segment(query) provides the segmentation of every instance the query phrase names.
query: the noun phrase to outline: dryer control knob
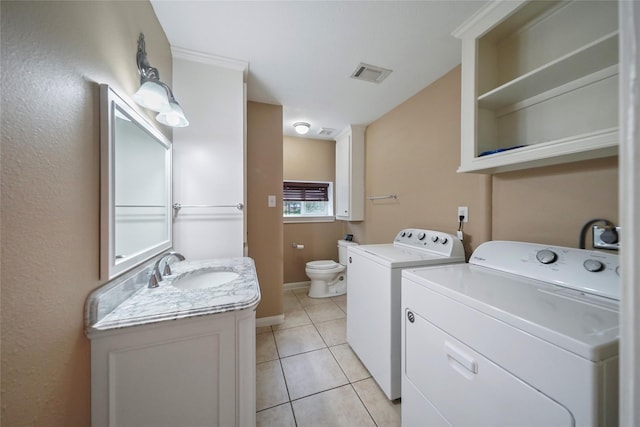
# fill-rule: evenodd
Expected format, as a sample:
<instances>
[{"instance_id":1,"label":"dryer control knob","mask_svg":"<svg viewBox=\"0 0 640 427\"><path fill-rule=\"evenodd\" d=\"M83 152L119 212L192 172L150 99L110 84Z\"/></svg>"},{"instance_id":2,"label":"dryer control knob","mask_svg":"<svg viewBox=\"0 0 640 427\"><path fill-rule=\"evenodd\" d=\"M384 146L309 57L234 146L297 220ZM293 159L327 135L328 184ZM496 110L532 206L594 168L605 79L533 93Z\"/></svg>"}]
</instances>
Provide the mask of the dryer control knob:
<instances>
[{"instance_id":1,"label":"dryer control knob","mask_svg":"<svg viewBox=\"0 0 640 427\"><path fill-rule=\"evenodd\" d=\"M411 238L412 236L412 232L410 232L407 234L407 238Z\"/></svg>"},{"instance_id":2,"label":"dryer control knob","mask_svg":"<svg viewBox=\"0 0 640 427\"><path fill-rule=\"evenodd\" d=\"M424 240L426 236L427 235L423 232L420 232L417 237L420 240Z\"/></svg>"},{"instance_id":3,"label":"dryer control knob","mask_svg":"<svg viewBox=\"0 0 640 427\"><path fill-rule=\"evenodd\" d=\"M556 253L550 250L546 249L538 252L537 251L536 257L538 261L544 264L550 264L554 263L557 259L558 257Z\"/></svg>"},{"instance_id":4,"label":"dryer control knob","mask_svg":"<svg viewBox=\"0 0 640 427\"><path fill-rule=\"evenodd\" d=\"M444 245L448 242L448 238L447 237L443 237L440 239L440 243Z\"/></svg>"},{"instance_id":5,"label":"dryer control knob","mask_svg":"<svg viewBox=\"0 0 640 427\"><path fill-rule=\"evenodd\" d=\"M605 268L604 267L603 263L597 260L591 259L586 259L588 260L584 261L583 265L586 270L590 272L597 272L601 271Z\"/></svg>"},{"instance_id":6,"label":"dryer control knob","mask_svg":"<svg viewBox=\"0 0 640 427\"><path fill-rule=\"evenodd\" d=\"M437 235L433 235L435 236L432 236L431 240L435 243L438 242L439 238Z\"/></svg>"},{"instance_id":7,"label":"dryer control knob","mask_svg":"<svg viewBox=\"0 0 640 427\"><path fill-rule=\"evenodd\" d=\"M404 231L402 231L401 236L401 237L405 237L406 236L406 232Z\"/></svg>"}]
</instances>

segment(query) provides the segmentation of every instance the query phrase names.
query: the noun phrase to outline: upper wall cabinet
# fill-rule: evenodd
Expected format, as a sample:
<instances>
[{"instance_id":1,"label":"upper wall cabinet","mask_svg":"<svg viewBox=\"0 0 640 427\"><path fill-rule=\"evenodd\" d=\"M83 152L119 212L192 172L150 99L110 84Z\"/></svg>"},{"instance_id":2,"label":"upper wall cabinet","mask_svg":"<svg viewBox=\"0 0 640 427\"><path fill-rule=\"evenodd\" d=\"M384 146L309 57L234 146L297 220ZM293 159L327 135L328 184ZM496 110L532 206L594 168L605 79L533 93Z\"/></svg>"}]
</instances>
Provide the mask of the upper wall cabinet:
<instances>
[{"instance_id":1,"label":"upper wall cabinet","mask_svg":"<svg viewBox=\"0 0 640 427\"><path fill-rule=\"evenodd\" d=\"M613 0L595 1L530 1L498 0L490 3L453 33L462 40L462 87L461 164L458 172L493 173L616 155L618 143L618 35L617 2Z\"/></svg>"},{"instance_id":2,"label":"upper wall cabinet","mask_svg":"<svg viewBox=\"0 0 640 427\"><path fill-rule=\"evenodd\" d=\"M336 196L336 219L350 221L360 221L364 220L364 139L365 127L352 125L343 130L336 138L336 184L335 188Z\"/></svg>"}]
</instances>

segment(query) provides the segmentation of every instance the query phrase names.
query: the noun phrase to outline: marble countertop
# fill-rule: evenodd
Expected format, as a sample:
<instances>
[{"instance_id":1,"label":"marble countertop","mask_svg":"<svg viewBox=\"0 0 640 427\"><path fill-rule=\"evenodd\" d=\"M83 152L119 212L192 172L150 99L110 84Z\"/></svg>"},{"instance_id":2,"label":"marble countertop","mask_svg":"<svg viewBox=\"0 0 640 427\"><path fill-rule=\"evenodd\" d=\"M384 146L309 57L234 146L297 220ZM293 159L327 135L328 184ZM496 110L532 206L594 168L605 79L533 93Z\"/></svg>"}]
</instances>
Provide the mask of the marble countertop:
<instances>
[{"instance_id":1,"label":"marble countertop","mask_svg":"<svg viewBox=\"0 0 640 427\"><path fill-rule=\"evenodd\" d=\"M216 259L171 263L172 275L164 279L157 288L149 288L145 285L148 281L150 268L145 268L129 278L105 285L92 293L87 300L85 315L86 332L88 336L120 328L137 326L166 321L254 308L260 300L260 290L253 260L247 257ZM177 277L191 271L211 268L237 272L239 277L221 285L209 288L186 290L172 286L172 281Z\"/></svg>"}]
</instances>

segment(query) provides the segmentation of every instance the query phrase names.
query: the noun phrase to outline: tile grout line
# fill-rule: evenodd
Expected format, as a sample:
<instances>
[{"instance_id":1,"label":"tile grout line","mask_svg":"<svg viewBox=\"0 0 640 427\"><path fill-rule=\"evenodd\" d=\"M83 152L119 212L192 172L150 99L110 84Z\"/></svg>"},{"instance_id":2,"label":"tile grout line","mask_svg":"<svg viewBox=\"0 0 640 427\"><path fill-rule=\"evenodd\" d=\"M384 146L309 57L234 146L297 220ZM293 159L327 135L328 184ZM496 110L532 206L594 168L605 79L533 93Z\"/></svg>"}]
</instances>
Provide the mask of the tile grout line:
<instances>
[{"instance_id":1,"label":"tile grout line","mask_svg":"<svg viewBox=\"0 0 640 427\"><path fill-rule=\"evenodd\" d=\"M275 331L271 325L270 330L275 345L277 358L285 385L287 392L288 402L284 402L271 407L262 409L260 412L280 406L285 404L289 405L295 425L298 426L298 424L293 407L293 402L301 400L316 395L341 388L347 385L351 388L366 411L374 425L379 426L371 412L354 386L355 383L364 381L369 378L360 379L353 382L351 380L331 349L333 347L337 347L349 343L345 342L330 346L316 324L336 320L343 318L329 319L319 322L314 321L307 310L308 307L312 307L323 303L303 305L297 294L294 291L293 294L309 319L314 328L324 343L324 347L312 350L302 352L286 356L281 356L277 341L275 335ZM338 366L347 381L347 383L294 399L291 399L291 395L289 391L289 386L284 371L282 360L288 358L321 350L327 349ZM331 297L326 300L333 302L344 314L346 320L347 312ZM283 329L278 329L278 331L283 331L309 325L300 325L289 328Z\"/></svg>"}]
</instances>

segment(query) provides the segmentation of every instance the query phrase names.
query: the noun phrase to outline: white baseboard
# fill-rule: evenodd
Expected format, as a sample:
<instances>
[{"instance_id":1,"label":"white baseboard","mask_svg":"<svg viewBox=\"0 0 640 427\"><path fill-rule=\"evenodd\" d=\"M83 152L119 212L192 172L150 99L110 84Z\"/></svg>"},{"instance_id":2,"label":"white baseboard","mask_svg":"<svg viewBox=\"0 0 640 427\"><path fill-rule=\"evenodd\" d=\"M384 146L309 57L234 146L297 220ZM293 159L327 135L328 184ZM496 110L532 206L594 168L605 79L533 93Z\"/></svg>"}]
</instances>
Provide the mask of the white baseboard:
<instances>
[{"instance_id":1,"label":"white baseboard","mask_svg":"<svg viewBox=\"0 0 640 427\"><path fill-rule=\"evenodd\" d=\"M298 289L309 287L311 282L309 281L304 281L302 282L295 282L283 284L283 290L287 290Z\"/></svg>"},{"instance_id":2,"label":"white baseboard","mask_svg":"<svg viewBox=\"0 0 640 427\"><path fill-rule=\"evenodd\" d=\"M256 319L256 327L261 327L274 325L281 324L284 322L285 318L284 313L276 316L265 317Z\"/></svg>"}]
</instances>

